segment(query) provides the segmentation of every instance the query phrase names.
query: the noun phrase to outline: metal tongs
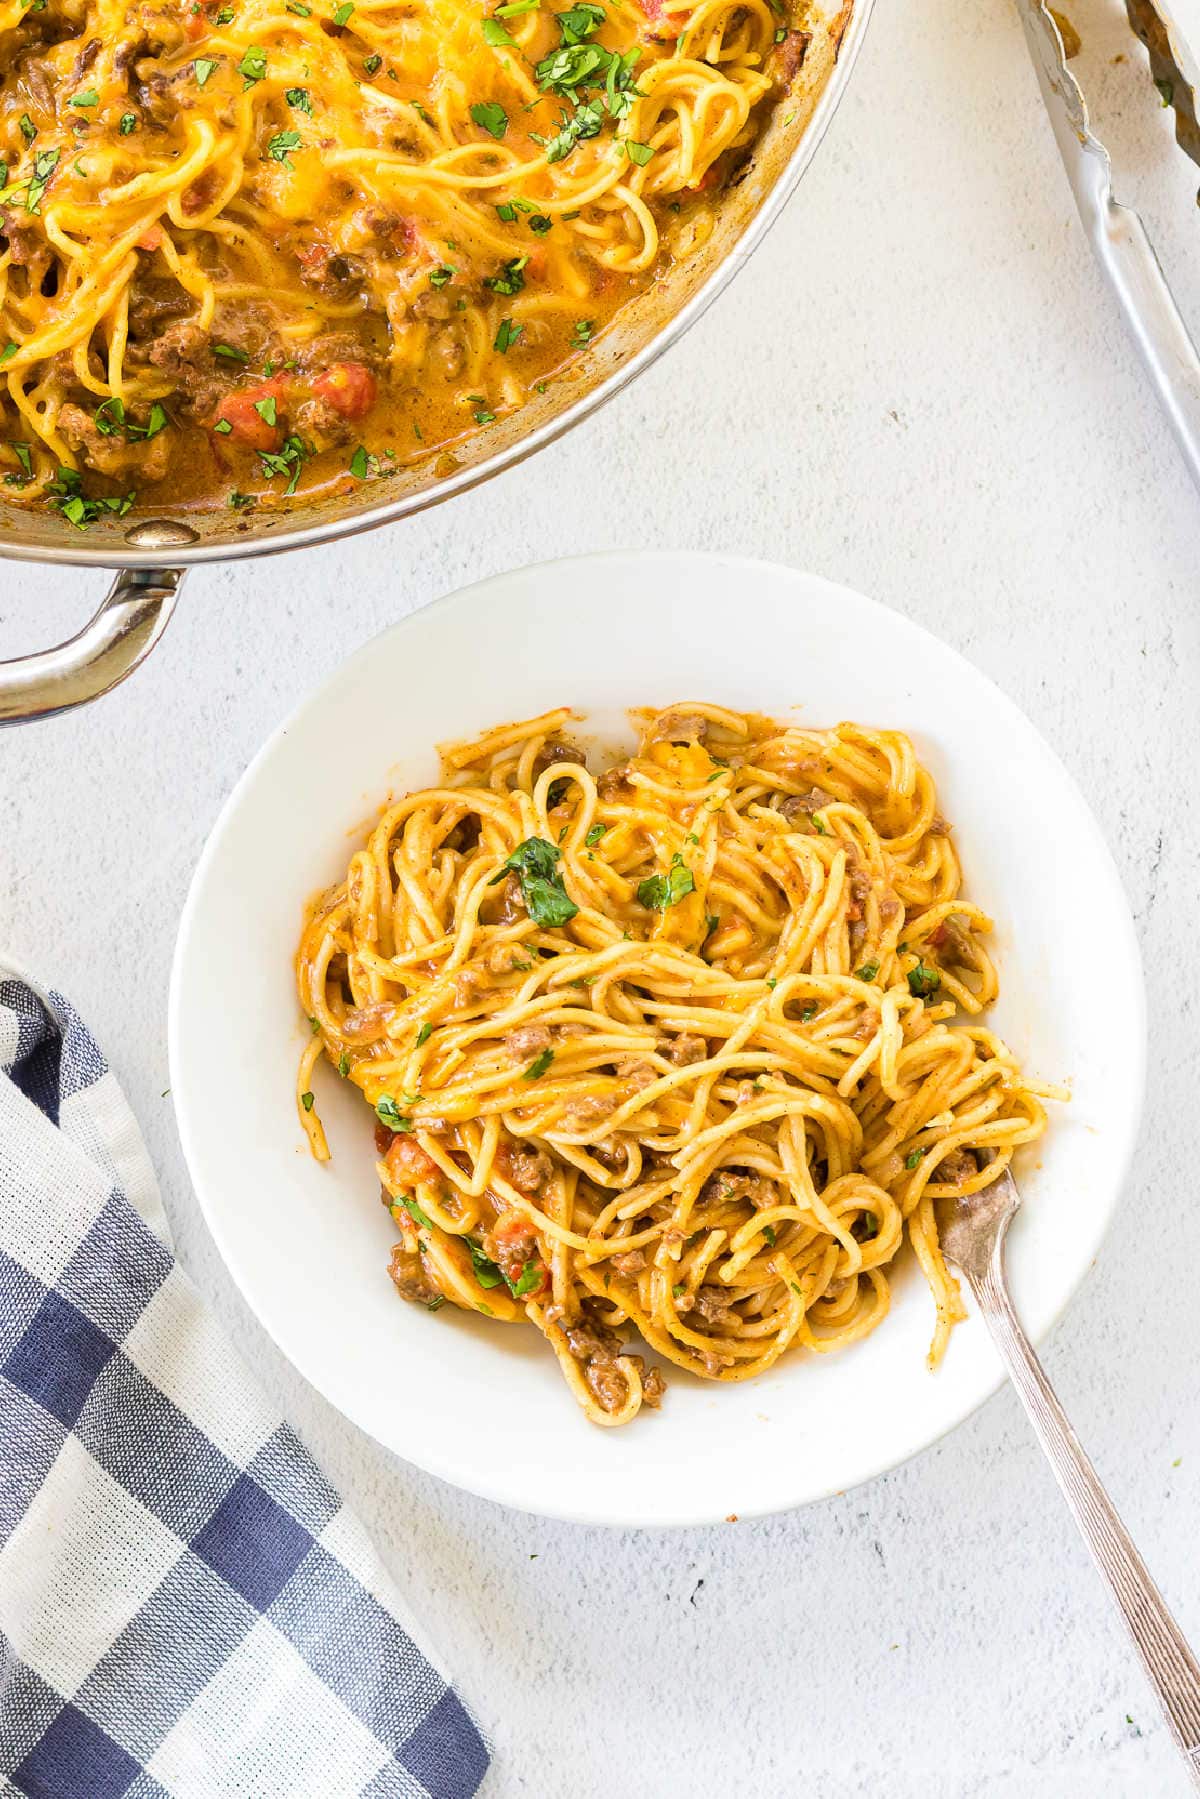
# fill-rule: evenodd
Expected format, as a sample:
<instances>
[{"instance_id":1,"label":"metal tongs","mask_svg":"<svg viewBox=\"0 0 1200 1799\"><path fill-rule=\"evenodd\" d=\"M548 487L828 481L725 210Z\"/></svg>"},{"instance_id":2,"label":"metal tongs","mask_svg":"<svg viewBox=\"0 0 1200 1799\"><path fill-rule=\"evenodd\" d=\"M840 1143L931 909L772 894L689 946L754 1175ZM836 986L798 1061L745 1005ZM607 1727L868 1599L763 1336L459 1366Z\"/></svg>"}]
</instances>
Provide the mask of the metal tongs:
<instances>
[{"instance_id":1,"label":"metal tongs","mask_svg":"<svg viewBox=\"0 0 1200 1799\"><path fill-rule=\"evenodd\" d=\"M1137 347L1156 388L1195 483L1200 487L1200 358L1172 293L1139 214L1113 198L1111 157L1091 130L1086 103L1068 63L1061 32L1045 0L1016 0L1034 66L1085 231L1121 307ZM1137 29L1139 0L1130 0L1129 9Z\"/></svg>"}]
</instances>

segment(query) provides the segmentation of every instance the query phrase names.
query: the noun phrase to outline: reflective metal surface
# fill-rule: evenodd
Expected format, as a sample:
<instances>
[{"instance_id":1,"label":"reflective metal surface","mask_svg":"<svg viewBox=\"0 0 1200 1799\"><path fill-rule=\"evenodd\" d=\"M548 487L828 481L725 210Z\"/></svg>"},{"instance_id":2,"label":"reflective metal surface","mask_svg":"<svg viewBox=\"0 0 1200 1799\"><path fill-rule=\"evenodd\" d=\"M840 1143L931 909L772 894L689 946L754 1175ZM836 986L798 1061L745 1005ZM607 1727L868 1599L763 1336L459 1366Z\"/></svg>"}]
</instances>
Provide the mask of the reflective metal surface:
<instances>
[{"instance_id":1,"label":"reflective metal surface","mask_svg":"<svg viewBox=\"0 0 1200 1799\"><path fill-rule=\"evenodd\" d=\"M389 480L357 485L354 492L233 514L223 500L155 524L176 527L183 542L170 559L181 566L295 549L395 521L461 493L541 449L579 423L648 366L703 313L763 239L806 169L841 97L860 47L874 0L818 0L808 20L812 41L789 95L777 105L741 181L726 194L710 240L645 293L633 298L579 366L576 378L554 382L545 396L532 398L515 417L501 420L451 455L437 455ZM163 560L162 549L142 538L146 520L100 521L83 535L55 515L5 505L0 491L0 555L80 566L152 568Z\"/></svg>"},{"instance_id":2,"label":"reflective metal surface","mask_svg":"<svg viewBox=\"0 0 1200 1799\"><path fill-rule=\"evenodd\" d=\"M1138 213L1114 199L1110 156L1091 130L1085 99L1067 63L1062 37L1045 0L1018 0L1018 7L1035 70L1086 234L1123 312L1128 327L1154 384L1195 483L1200 487L1200 359Z\"/></svg>"},{"instance_id":3,"label":"reflective metal surface","mask_svg":"<svg viewBox=\"0 0 1200 1799\"><path fill-rule=\"evenodd\" d=\"M170 620L184 570L121 570L97 613L77 636L48 650L0 664L0 725L43 718L100 697L126 678L154 648Z\"/></svg>"}]
</instances>

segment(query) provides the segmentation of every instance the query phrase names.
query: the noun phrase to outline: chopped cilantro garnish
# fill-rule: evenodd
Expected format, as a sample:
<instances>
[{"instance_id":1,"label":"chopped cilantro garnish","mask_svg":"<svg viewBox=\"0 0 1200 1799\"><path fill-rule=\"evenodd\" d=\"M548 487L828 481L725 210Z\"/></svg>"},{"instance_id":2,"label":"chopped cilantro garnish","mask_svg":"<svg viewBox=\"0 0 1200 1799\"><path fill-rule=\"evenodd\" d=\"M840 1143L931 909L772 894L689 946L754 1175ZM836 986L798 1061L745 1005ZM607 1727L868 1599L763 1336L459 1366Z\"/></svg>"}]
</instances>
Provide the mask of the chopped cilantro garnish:
<instances>
[{"instance_id":1,"label":"chopped cilantro garnish","mask_svg":"<svg viewBox=\"0 0 1200 1799\"><path fill-rule=\"evenodd\" d=\"M375 1109L378 1120L395 1133L410 1133L413 1127L411 1118L401 1114L394 1099L389 1095L385 1095L377 1101Z\"/></svg>"},{"instance_id":2,"label":"chopped cilantro garnish","mask_svg":"<svg viewBox=\"0 0 1200 1799\"><path fill-rule=\"evenodd\" d=\"M878 974L880 965L878 960L872 959L863 964L855 971L856 978L868 983L874 981Z\"/></svg>"},{"instance_id":3,"label":"chopped cilantro garnish","mask_svg":"<svg viewBox=\"0 0 1200 1799\"><path fill-rule=\"evenodd\" d=\"M267 146L268 157L291 167L290 154L301 146L301 136L296 130L286 130L274 134L270 139Z\"/></svg>"},{"instance_id":4,"label":"chopped cilantro garnish","mask_svg":"<svg viewBox=\"0 0 1200 1799\"><path fill-rule=\"evenodd\" d=\"M498 140L503 138L507 131L509 122L507 113L504 108L495 102L474 103L470 108L470 115L474 123Z\"/></svg>"},{"instance_id":5,"label":"chopped cilantro garnish","mask_svg":"<svg viewBox=\"0 0 1200 1799\"><path fill-rule=\"evenodd\" d=\"M244 88L248 88L265 77L267 69L267 51L261 46L249 46L237 66L237 70L244 77Z\"/></svg>"},{"instance_id":6,"label":"chopped cilantro garnish","mask_svg":"<svg viewBox=\"0 0 1200 1799\"><path fill-rule=\"evenodd\" d=\"M430 271L430 286L438 290L448 284L453 278L455 271L450 265L442 265Z\"/></svg>"},{"instance_id":7,"label":"chopped cilantro garnish","mask_svg":"<svg viewBox=\"0 0 1200 1799\"><path fill-rule=\"evenodd\" d=\"M512 296L521 291L525 285L524 269L529 257L523 256L507 261L498 274L484 278L484 285L494 292L506 296Z\"/></svg>"},{"instance_id":8,"label":"chopped cilantro garnish","mask_svg":"<svg viewBox=\"0 0 1200 1799\"><path fill-rule=\"evenodd\" d=\"M482 31L485 42L490 46L497 48L514 48L514 41L503 25L496 18L485 18L482 22Z\"/></svg>"},{"instance_id":9,"label":"chopped cilantro garnish","mask_svg":"<svg viewBox=\"0 0 1200 1799\"><path fill-rule=\"evenodd\" d=\"M16 341L9 340L0 352L0 366L2 366L14 357L17 353L20 347Z\"/></svg>"},{"instance_id":10,"label":"chopped cilantro garnish","mask_svg":"<svg viewBox=\"0 0 1200 1799\"><path fill-rule=\"evenodd\" d=\"M58 164L60 153L58 148L37 153L34 159L33 174L28 187L26 198L26 210L30 213L37 213L40 209L40 203L43 195Z\"/></svg>"},{"instance_id":11,"label":"chopped cilantro garnish","mask_svg":"<svg viewBox=\"0 0 1200 1799\"><path fill-rule=\"evenodd\" d=\"M290 108L311 115L313 111L311 97L308 90L302 87L297 87L286 90L285 99Z\"/></svg>"},{"instance_id":12,"label":"chopped cilantro garnish","mask_svg":"<svg viewBox=\"0 0 1200 1799\"><path fill-rule=\"evenodd\" d=\"M524 328L521 324L515 324L511 318L505 318L501 323L494 342L494 348L498 353L506 354L511 346L518 340Z\"/></svg>"},{"instance_id":13,"label":"chopped cilantro garnish","mask_svg":"<svg viewBox=\"0 0 1200 1799\"><path fill-rule=\"evenodd\" d=\"M606 833L608 827L602 824L595 824L588 831L585 838L585 844L589 847L594 847Z\"/></svg>"},{"instance_id":14,"label":"chopped cilantro garnish","mask_svg":"<svg viewBox=\"0 0 1200 1799\"><path fill-rule=\"evenodd\" d=\"M495 885L511 871L517 874L526 908L536 924L551 928L564 925L577 914L578 908L567 894L557 867L561 854L557 846L537 837L532 837L521 842L488 884Z\"/></svg>"},{"instance_id":15,"label":"chopped cilantro garnish","mask_svg":"<svg viewBox=\"0 0 1200 1799\"><path fill-rule=\"evenodd\" d=\"M416 1038L416 1046L420 1047L426 1042L432 1033L433 1027L431 1021L424 1021L419 1029Z\"/></svg>"},{"instance_id":16,"label":"chopped cilantro garnish","mask_svg":"<svg viewBox=\"0 0 1200 1799\"><path fill-rule=\"evenodd\" d=\"M355 9L353 0L343 0L343 3L337 6L332 16L332 22L336 28L341 29L347 24Z\"/></svg>"},{"instance_id":17,"label":"chopped cilantro garnish","mask_svg":"<svg viewBox=\"0 0 1200 1799\"><path fill-rule=\"evenodd\" d=\"M17 123L22 136L27 144L32 144L37 135L37 128L28 113L23 113Z\"/></svg>"},{"instance_id":18,"label":"chopped cilantro garnish","mask_svg":"<svg viewBox=\"0 0 1200 1799\"><path fill-rule=\"evenodd\" d=\"M652 910L663 911L678 903L695 889L693 873L683 864L681 855L677 852L673 857L667 874L648 877L640 882L637 889L637 897L640 904Z\"/></svg>"},{"instance_id":19,"label":"chopped cilantro garnish","mask_svg":"<svg viewBox=\"0 0 1200 1799\"><path fill-rule=\"evenodd\" d=\"M373 77L378 71L382 65L382 57L378 54L373 54L364 59L363 65L364 71L367 75Z\"/></svg>"},{"instance_id":20,"label":"chopped cilantro garnish","mask_svg":"<svg viewBox=\"0 0 1200 1799\"><path fill-rule=\"evenodd\" d=\"M311 452L300 437L293 435L287 436L279 452L258 451L263 473L268 477L287 475L288 479L284 492L287 497L295 493L301 469Z\"/></svg>"},{"instance_id":21,"label":"chopped cilantro garnish","mask_svg":"<svg viewBox=\"0 0 1200 1799\"><path fill-rule=\"evenodd\" d=\"M525 1069L522 1078L529 1081L536 1080L548 1070L554 1058L554 1051L548 1048L540 1052L533 1062Z\"/></svg>"},{"instance_id":22,"label":"chopped cilantro garnish","mask_svg":"<svg viewBox=\"0 0 1200 1799\"><path fill-rule=\"evenodd\" d=\"M246 363L250 360L249 353L240 348L222 343L212 345L212 354L226 359L242 363Z\"/></svg>"},{"instance_id":23,"label":"chopped cilantro garnish","mask_svg":"<svg viewBox=\"0 0 1200 1799\"><path fill-rule=\"evenodd\" d=\"M122 115L119 121L119 134L124 135L130 135L137 127L137 118L135 114L126 112Z\"/></svg>"},{"instance_id":24,"label":"chopped cilantro garnish","mask_svg":"<svg viewBox=\"0 0 1200 1799\"><path fill-rule=\"evenodd\" d=\"M654 153L651 145L629 139L621 140L624 151L635 165L642 167L647 165Z\"/></svg>"},{"instance_id":25,"label":"chopped cilantro garnish","mask_svg":"<svg viewBox=\"0 0 1200 1799\"><path fill-rule=\"evenodd\" d=\"M314 1104L314 1095L312 1091L306 1091L301 1096L301 1102L306 1112L311 1112Z\"/></svg>"},{"instance_id":26,"label":"chopped cilantro garnish","mask_svg":"<svg viewBox=\"0 0 1200 1799\"><path fill-rule=\"evenodd\" d=\"M939 969L926 965L921 958L914 967L908 971L907 981L910 992L913 996L923 998L930 996L940 988L941 976Z\"/></svg>"},{"instance_id":27,"label":"chopped cilantro garnish","mask_svg":"<svg viewBox=\"0 0 1200 1799\"><path fill-rule=\"evenodd\" d=\"M591 320L576 320L573 326L572 335L573 344L581 347L586 345L590 342L595 330L595 323Z\"/></svg>"},{"instance_id":28,"label":"chopped cilantro garnish","mask_svg":"<svg viewBox=\"0 0 1200 1799\"><path fill-rule=\"evenodd\" d=\"M254 402L254 409L267 425L274 427L277 422L277 403L274 395L270 395L261 400Z\"/></svg>"},{"instance_id":29,"label":"chopped cilantro garnish","mask_svg":"<svg viewBox=\"0 0 1200 1799\"><path fill-rule=\"evenodd\" d=\"M99 102L99 97L96 89L92 88L79 93L70 99L69 104L73 107L84 109L97 106Z\"/></svg>"}]
</instances>

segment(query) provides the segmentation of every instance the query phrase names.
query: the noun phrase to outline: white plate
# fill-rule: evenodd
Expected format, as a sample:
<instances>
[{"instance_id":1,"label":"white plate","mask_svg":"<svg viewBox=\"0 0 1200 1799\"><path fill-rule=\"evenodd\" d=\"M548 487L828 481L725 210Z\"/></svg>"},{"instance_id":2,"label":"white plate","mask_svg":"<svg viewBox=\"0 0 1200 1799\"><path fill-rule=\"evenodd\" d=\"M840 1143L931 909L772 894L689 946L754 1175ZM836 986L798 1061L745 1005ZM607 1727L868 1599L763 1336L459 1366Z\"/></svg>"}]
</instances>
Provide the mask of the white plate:
<instances>
[{"instance_id":1,"label":"white plate","mask_svg":"<svg viewBox=\"0 0 1200 1799\"><path fill-rule=\"evenodd\" d=\"M323 1077L320 1099L334 1157L324 1168L311 1161L294 1113L294 1066L308 1028L294 998L291 958L306 897L341 875L356 835L387 796L435 777L434 743L566 703L608 722L626 706L704 699L825 725L847 718L906 729L934 773L965 864L967 891L994 915L1002 992L994 1022L1033 1072L1072 1084L1073 1098L1020 1173L1026 1204L1013 1232L1010 1261L1017 1304L1035 1335L1047 1331L1088 1269L1117 1200L1135 1140L1145 1067L1145 1012L1138 951L1120 882L1097 828L1063 766L1016 708L967 662L896 613L809 574L737 558L625 554L558 562L496 577L432 605L362 648L276 733L235 788L203 852L182 919L170 997L171 1082L185 1152L208 1225L249 1305L302 1374L352 1420L411 1463L494 1500L549 1515L620 1525L698 1523L781 1510L850 1486L898 1463L962 1420L998 1385L998 1367L977 1319L959 1326L939 1373L926 1372L932 1301L910 1257L896 1283L892 1314L869 1340L833 1357L787 1357L758 1382L714 1387L673 1372L663 1409L615 1432L589 1426L569 1395L550 1352L532 1329L500 1328L445 1308L436 1318L399 1300L385 1271L394 1228L378 1202L370 1117L358 1095Z\"/></svg>"}]
</instances>

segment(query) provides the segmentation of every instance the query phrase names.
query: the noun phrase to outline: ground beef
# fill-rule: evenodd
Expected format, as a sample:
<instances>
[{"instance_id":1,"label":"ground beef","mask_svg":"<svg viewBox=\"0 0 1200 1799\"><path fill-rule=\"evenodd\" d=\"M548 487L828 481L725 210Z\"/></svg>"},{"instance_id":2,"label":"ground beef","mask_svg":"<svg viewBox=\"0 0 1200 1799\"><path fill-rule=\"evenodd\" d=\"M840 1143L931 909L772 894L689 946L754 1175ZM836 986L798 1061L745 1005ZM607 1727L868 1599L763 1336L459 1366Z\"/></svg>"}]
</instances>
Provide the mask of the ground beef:
<instances>
[{"instance_id":1,"label":"ground beef","mask_svg":"<svg viewBox=\"0 0 1200 1799\"><path fill-rule=\"evenodd\" d=\"M328 298L345 301L360 293L366 276L366 265L361 258L351 255L321 253L317 248L300 256L301 280Z\"/></svg>"},{"instance_id":2,"label":"ground beef","mask_svg":"<svg viewBox=\"0 0 1200 1799\"><path fill-rule=\"evenodd\" d=\"M376 346L366 337L351 331L343 330L322 333L313 339L298 352L297 357L305 373L312 375L319 374L336 363L359 362L373 370L379 369L380 355Z\"/></svg>"},{"instance_id":3,"label":"ground beef","mask_svg":"<svg viewBox=\"0 0 1200 1799\"><path fill-rule=\"evenodd\" d=\"M550 1028L541 1022L520 1027L508 1033L503 1040L505 1049L514 1062L526 1062L551 1046L553 1040Z\"/></svg>"},{"instance_id":4,"label":"ground beef","mask_svg":"<svg viewBox=\"0 0 1200 1799\"><path fill-rule=\"evenodd\" d=\"M642 1391L643 1403L652 1409L658 1409L665 1391L665 1382L659 1368L651 1368L642 1378ZM634 1358L640 1362L641 1358Z\"/></svg>"},{"instance_id":5,"label":"ground beef","mask_svg":"<svg viewBox=\"0 0 1200 1799\"><path fill-rule=\"evenodd\" d=\"M101 38L92 38L84 46L76 58L71 75L71 82L78 82L92 65L102 46Z\"/></svg>"},{"instance_id":6,"label":"ground beef","mask_svg":"<svg viewBox=\"0 0 1200 1799\"><path fill-rule=\"evenodd\" d=\"M611 1265L614 1270L627 1277L635 1276L644 1271L646 1265L644 1251L637 1249L612 1258Z\"/></svg>"},{"instance_id":7,"label":"ground beef","mask_svg":"<svg viewBox=\"0 0 1200 1799\"><path fill-rule=\"evenodd\" d=\"M961 1185L974 1177L979 1171L977 1159L970 1149L960 1148L945 1155L937 1165L931 1176L932 1181L941 1184Z\"/></svg>"},{"instance_id":8,"label":"ground beef","mask_svg":"<svg viewBox=\"0 0 1200 1799\"><path fill-rule=\"evenodd\" d=\"M94 423L93 418L76 405L68 403L62 407L58 420L59 427L68 444L91 468L104 475L122 479L133 475L143 482L155 482L164 476L171 457L172 446L169 432L161 431L150 440L130 442L117 433L105 434Z\"/></svg>"},{"instance_id":9,"label":"ground beef","mask_svg":"<svg viewBox=\"0 0 1200 1799\"><path fill-rule=\"evenodd\" d=\"M701 1202L710 1203L720 1201L747 1200L760 1209L775 1202L775 1195L770 1183L757 1174L734 1173L723 1169L709 1177L701 1191Z\"/></svg>"},{"instance_id":10,"label":"ground beef","mask_svg":"<svg viewBox=\"0 0 1200 1799\"><path fill-rule=\"evenodd\" d=\"M568 1100L564 1108L563 1123L568 1130L578 1131L585 1130L609 1118L617 1103L616 1097L600 1095L589 1095L576 1099Z\"/></svg>"},{"instance_id":11,"label":"ground beef","mask_svg":"<svg viewBox=\"0 0 1200 1799\"><path fill-rule=\"evenodd\" d=\"M799 795L788 795L781 800L778 809L790 822L802 816L810 816L824 806L833 802L835 796L818 786L814 786Z\"/></svg>"},{"instance_id":12,"label":"ground beef","mask_svg":"<svg viewBox=\"0 0 1200 1799\"><path fill-rule=\"evenodd\" d=\"M130 340L135 343L160 336L165 325L185 317L193 311L194 300L176 281L152 276L139 276L132 287L128 318Z\"/></svg>"},{"instance_id":13,"label":"ground beef","mask_svg":"<svg viewBox=\"0 0 1200 1799\"><path fill-rule=\"evenodd\" d=\"M11 266L25 270L28 292L38 289L52 265L52 255L37 228L24 221L14 211L0 212L0 240L6 241Z\"/></svg>"},{"instance_id":14,"label":"ground beef","mask_svg":"<svg viewBox=\"0 0 1200 1799\"><path fill-rule=\"evenodd\" d=\"M615 1074L624 1081L628 1089L635 1093L643 1090L659 1079L659 1074L650 1064L639 1057L623 1058L615 1064Z\"/></svg>"},{"instance_id":15,"label":"ground beef","mask_svg":"<svg viewBox=\"0 0 1200 1799\"><path fill-rule=\"evenodd\" d=\"M348 1011L340 1022L341 1034L358 1044L374 1043L384 1036L387 1026L395 1012L395 1005L389 1001L382 1001Z\"/></svg>"},{"instance_id":16,"label":"ground beef","mask_svg":"<svg viewBox=\"0 0 1200 1799\"><path fill-rule=\"evenodd\" d=\"M678 1067L691 1066L708 1058L708 1046L706 1040L700 1037L682 1033L671 1040L663 1052L667 1059Z\"/></svg>"},{"instance_id":17,"label":"ground beef","mask_svg":"<svg viewBox=\"0 0 1200 1799\"><path fill-rule=\"evenodd\" d=\"M627 785L628 764L621 763L602 772L597 779L597 788L600 798L604 800L612 800L621 796Z\"/></svg>"},{"instance_id":18,"label":"ground beef","mask_svg":"<svg viewBox=\"0 0 1200 1799\"><path fill-rule=\"evenodd\" d=\"M702 1286L694 1296L695 1309L699 1312L706 1322L719 1328L727 1328L738 1323L738 1316L729 1303L729 1294L721 1289L710 1286Z\"/></svg>"},{"instance_id":19,"label":"ground beef","mask_svg":"<svg viewBox=\"0 0 1200 1799\"><path fill-rule=\"evenodd\" d=\"M358 426L349 420L327 400L316 396L300 402L295 413L295 427L306 440L316 440L318 448L347 443L358 436Z\"/></svg>"},{"instance_id":20,"label":"ground beef","mask_svg":"<svg viewBox=\"0 0 1200 1799\"><path fill-rule=\"evenodd\" d=\"M174 384L177 410L192 419L210 416L227 388L227 381L217 370L213 361L209 336L193 320L183 319L167 328L141 350L144 359L157 368Z\"/></svg>"},{"instance_id":21,"label":"ground beef","mask_svg":"<svg viewBox=\"0 0 1200 1799\"><path fill-rule=\"evenodd\" d=\"M401 1296L409 1301L428 1305L440 1296L440 1290L425 1268L419 1254L407 1251L401 1243L393 1248L389 1264L388 1273Z\"/></svg>"},{"instance_id":22,"label":"ground beef","mask_svg":"<svg viewBox=\"0 0 1200 1799\"><path fill-rule=\"evenodd\" d=\"M709 724L702 716L674 711L666 711L655 720L650 741L662 741L678 743L704 743Z\"/></svg>"},{"instance_id":23,"label":"ground beef","mask_svg":"<svg viewBox=\"0 0 1200 1799\"><path fill-rule=\"evenodd\" d=\"M811 33L803 30L792 30L787 32L771 53L769 60L770 69L779 88L787 90L802 66L811 43Z\"/></svg>"},{"instance_id":24,"label":"ground beef","mask_svg":"<svg viewBox=\"0 0 1200 1799\"><path fill-rule=\"evenodd\" d=\"M503 1144L497 1154L497 1161L501 1171L513 1186L528 1196L542 1192L553 1176L553 1163L543 1151L532 1149L522 1143Z\"/></svg>"},{"instance_id":25,"label":"ground beef","mask_svg":"<svg viewBox=\"0 0 1200 1799\"><path fill-rule=\"evenodd\" d=\"M533 777L535 781L547 768L563 762L579 763L586 766L586 754L580 747L566 740L555 742L550 740L544 744L533 761Z\"/></svg>"},{"instance_id":26,"label":"ground beef","mask_svg":"<svg viewBox=\"0 0 1200 1799\"><path fill-rule=\"evenodd\" d=\"M461 374L466 362L466 349L457 330L449 326L436 332L430 340L429 355L446 380L454 380Z\"/></svg>"}]
</instances>

